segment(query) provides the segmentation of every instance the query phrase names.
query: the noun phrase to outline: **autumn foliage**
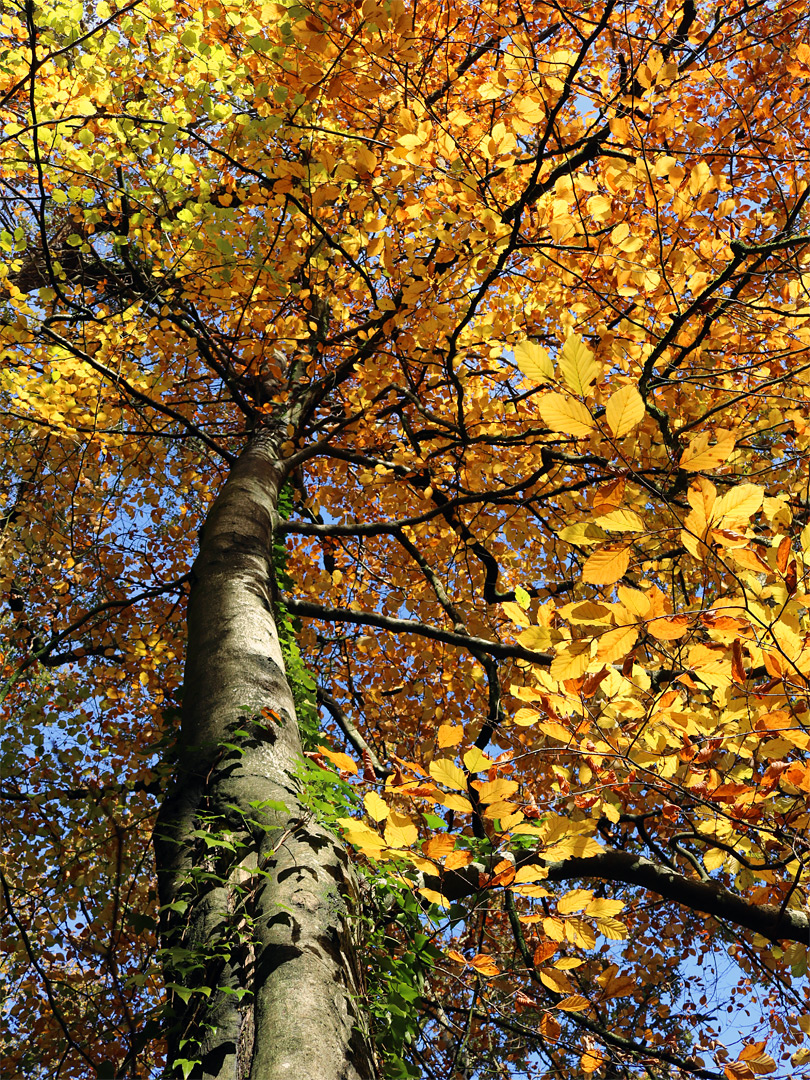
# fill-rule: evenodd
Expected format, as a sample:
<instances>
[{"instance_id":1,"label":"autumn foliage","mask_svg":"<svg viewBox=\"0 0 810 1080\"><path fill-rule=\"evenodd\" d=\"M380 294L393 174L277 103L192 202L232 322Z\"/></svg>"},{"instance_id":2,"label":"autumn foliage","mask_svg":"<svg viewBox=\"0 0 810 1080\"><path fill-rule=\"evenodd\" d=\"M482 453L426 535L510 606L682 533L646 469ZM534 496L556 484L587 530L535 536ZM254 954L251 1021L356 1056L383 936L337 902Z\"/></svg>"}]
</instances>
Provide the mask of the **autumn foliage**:
<instances>
[{"instance_id":1,"label":"autumn foliage","mask_svg":"<svg viewBox=\"0 0 810 1080\"><path fill-rule=\"evenodd\" d=\"M176 729L195 687L182 685L186 611L201 529L227 483L259 491L264 473L238 473L258 445L286 487L273 512L276 620L299 634L284 652L304 738L300 774L305 811L278 825L273 853L307 823L324 819L350 849L360 884L353 919L374 1055L350 1076L719 1078L803 1075L810 1057L807 969L810 873L810 165L810 7L806 2L637 0L321 0L135 0L120 6L29 0L0 5L0 298L2 673L2 1042L3 1077L158 1077L164 1068L168 1000L188 1002L192 982L171 982L171 942L157 896L152 838L159 805L187 767ZM235 882L242 848L198 816L199 871ZM241 922L237 996L249 1011L259 948ZM190 1052L170 1075L204 1076ZM290 722L268 698L265 727Z\"/></svg>"}]
</instances>

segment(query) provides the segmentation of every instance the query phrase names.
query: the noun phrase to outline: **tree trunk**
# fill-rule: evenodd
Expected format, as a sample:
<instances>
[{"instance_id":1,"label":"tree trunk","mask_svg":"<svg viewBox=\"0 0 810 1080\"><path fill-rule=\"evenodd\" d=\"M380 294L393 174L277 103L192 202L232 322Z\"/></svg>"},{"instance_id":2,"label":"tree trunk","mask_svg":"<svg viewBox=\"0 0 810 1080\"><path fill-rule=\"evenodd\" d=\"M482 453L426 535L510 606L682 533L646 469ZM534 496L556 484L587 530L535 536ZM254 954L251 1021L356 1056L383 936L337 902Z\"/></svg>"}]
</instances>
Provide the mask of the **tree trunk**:
<instances>
[{"instance_id":1,"label":"tree trunk","mask_svg":"<svg viewBox=\"0 0 810 1080\"><path fill-rule=\"evenodd\" d=\"M177 744L176 775L159 817L155 841L161 909L161 941L167 957L170 1015L168 1075L188 1075L219 1080L369 1080L375 1076L374 1057L359 1012L361 988L354 948L357 923L356 887L345 850L304 808L296 773L302 753L292 694L286 677L273 612L272 538L282 471L277 440L266 432L252 436L207 516L192 574L182 722Z\"/></svg>"}]
</instances>

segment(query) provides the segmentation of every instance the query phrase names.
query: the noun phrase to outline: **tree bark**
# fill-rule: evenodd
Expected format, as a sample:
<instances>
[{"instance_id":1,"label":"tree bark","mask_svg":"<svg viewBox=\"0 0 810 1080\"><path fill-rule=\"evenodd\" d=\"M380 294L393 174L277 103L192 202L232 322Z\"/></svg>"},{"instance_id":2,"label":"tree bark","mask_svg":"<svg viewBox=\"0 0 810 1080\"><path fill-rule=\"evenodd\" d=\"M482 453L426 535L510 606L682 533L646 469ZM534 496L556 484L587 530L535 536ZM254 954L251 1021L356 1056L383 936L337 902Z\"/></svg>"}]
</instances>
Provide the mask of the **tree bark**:
<instances>
[{"instance_id":1,"label":"tree bark","mask_svg":"<svg viewBox=\"0 0 810 1080\"><path fill-rule=\"evenodd\" d=\"M291 689L287 681L273 613L272 539L283 472L277 438L265 431L253 436L207 515L192 573L182 719L172 787L159 816L155 839L161 913L161 945L166 949L171 1031L168 1052L168 1076L182 1076L182 1059L193 1080L371 1080L376 1075L373 1052L361 1020L361 982L355 953L357 890L345 850L306 810L296 776L302 753Z\"/></svg>"}]
</instances>

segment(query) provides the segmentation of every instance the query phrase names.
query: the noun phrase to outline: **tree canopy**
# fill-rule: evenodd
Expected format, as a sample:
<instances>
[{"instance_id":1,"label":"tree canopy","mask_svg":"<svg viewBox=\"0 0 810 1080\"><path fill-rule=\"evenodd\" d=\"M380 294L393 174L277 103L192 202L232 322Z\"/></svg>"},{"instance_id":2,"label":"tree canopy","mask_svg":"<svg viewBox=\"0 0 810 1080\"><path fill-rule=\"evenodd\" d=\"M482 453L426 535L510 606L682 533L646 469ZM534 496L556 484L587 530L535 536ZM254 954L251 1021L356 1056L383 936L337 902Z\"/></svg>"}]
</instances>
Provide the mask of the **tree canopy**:
<instances>
[{"instance_id":1,"label":"tree canopy","mask_svg":"<svg viewBox=\"0 0 810 1080\"><path fill-rule=\"evenodd\" d=\"M807 981L810 793L810 158L810 8L805 0L653 0L312 0L130 0L129 4L5 0L0 7L0 295L2 687L2 1076L40 1078L488 1078L803 1076L810 1058Z\"/></svg>"}]
</instances>

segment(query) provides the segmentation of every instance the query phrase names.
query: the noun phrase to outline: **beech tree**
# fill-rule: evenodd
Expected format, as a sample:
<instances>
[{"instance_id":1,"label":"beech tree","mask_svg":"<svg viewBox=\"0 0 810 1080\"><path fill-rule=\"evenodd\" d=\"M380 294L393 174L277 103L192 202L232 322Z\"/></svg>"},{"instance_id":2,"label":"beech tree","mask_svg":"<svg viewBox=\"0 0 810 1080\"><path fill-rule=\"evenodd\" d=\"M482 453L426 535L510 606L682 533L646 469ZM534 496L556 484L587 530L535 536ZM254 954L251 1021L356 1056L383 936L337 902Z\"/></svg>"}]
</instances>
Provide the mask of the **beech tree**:
<instances>
[{"instance_id":1,"label":"beech tree","mask_svg":"<svg viewBox=\"0 0 810 1080\"><path fill-rule=\"evenodd\" d=\"M353 0L131 0L127 4L5 0L0 10L2 517L2 908L3 1076L346 1080L351 1078L670 1077L736 1080L807 1072L810 743L810 226L807 222L810 16L807 0L653 0Z\"/></svg>"}]
</instances>

